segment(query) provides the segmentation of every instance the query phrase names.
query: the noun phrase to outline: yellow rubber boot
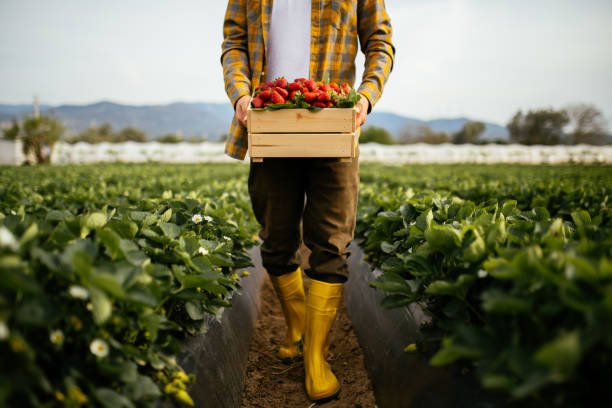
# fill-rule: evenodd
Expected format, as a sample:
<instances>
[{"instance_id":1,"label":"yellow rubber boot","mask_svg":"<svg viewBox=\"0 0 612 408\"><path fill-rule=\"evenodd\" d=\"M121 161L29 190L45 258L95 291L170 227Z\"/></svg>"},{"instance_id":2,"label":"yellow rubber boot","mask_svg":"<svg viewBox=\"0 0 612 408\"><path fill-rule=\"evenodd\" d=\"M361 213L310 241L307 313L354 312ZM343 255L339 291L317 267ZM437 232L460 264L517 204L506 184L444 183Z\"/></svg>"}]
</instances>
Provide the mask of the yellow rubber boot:
<instances>
[{"instance_id":1,"label":"yellow rubber boot","mask_svg":"<svg viewBox=\"0 0 612 408\"><path fill-rule=\"evenodd\" d=\"M283 359L290 359L298 357L302 355L302 339L304 334L305 318L305 296L300 267L293 272L279 276L270 276L278 298L281 304L287 325L287 330L285 339L278 352L279 357Z\"/></svg>"},{"instance_id":2,"label":"yellow rubber boot","mask_svg":"<svg viewBox=\"0 0 612 408\"><path fill-rule=\"evenodd\" d=\"M326 360L326 353L328 349L327 340L330 330L334 322L341 298L343 284L339 283L331 284L311 279L306 306L306 325L304 345L304 359L306 392L311 400L316 401L323 400L335 397L340 392L340 385L329 364Z\"/></svg>"}]
</instances>

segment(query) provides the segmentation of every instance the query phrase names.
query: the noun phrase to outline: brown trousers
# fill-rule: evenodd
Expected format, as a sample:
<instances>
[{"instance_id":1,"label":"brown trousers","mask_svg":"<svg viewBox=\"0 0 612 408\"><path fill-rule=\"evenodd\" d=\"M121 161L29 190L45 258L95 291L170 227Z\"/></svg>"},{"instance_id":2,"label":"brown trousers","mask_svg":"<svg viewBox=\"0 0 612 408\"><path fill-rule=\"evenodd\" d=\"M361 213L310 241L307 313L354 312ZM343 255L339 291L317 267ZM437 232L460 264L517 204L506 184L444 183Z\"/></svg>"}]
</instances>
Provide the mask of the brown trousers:
<instances>
[{"instance_id":1,"label":"brown trousers","mask_svg":"<svg viewBox=\"0 0 612 408\"><path fill-rule=\"evenodd\" d=\"M302 262L299 249L303 241L312 252L309 258L310 269L305 272L310 278L330 283L344 283L348 277L348 268L345 260L349 254L347 248L353 238L356 216L359 179L358 157L349 162L343 162L335 158L267 158L262 162L251 162L248 184L254 214L261 227L260 237L263 241L261 252L263 265L271 275L277 276L294 271Z\"/></svg>"}]
</instances>

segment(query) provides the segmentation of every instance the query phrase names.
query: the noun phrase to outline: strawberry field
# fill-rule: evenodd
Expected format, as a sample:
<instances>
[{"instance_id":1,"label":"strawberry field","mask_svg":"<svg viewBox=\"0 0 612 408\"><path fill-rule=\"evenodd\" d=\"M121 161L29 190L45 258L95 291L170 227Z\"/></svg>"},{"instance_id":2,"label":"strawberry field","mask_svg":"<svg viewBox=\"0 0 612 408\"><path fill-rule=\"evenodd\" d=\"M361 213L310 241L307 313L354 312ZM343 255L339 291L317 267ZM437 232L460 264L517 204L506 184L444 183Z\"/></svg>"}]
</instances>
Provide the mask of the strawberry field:
<instances>
[{"instance_id":1,"label":"strawberry field","mask_svg":"<svg viewBox=\"0 0 612 408\"><path fill-rule=\"evenodd\" d=\"M388 293L381 305L387 309L417 303L431 319L421 327L422 341L406 345L406 352L421 353L435 366L461 365L464 372L473 372L484 388L499 392L521 406L600 406L612 368L612 214L610 208L612 173L608 167L571 167L466 166L450 166L383 167L363 168L358 234L369 262L385 271L372 285Z\"/></svg>"},{"instance_id":2,"label":"strawberry field","mask_svg":"<svg viewBox=\"0 0 612 408\"><path fill-rule=\"evenodd\" d=\"M221 307L228 306L240 280L240 268L251 265L244 249L252 244L256 228L252 220L246 187L246 168L238 166L100 165L83 167L2 168L0 175L0 348L0 406L95 406L118 407L151 406L157 398L164 395L180 403L194 405L185 389L190 380L174 359L183 337L205 331L209 317L218 314Z\"/></svg>"},{"instance_id":3,"label":"strawberry field","mask_svg":"<svg viewBox=\"0 0 612 408\"><path fill-rule=\"evenodd\" d=\"M258 228L251 213L246 182L248 167L233 163L213 165L121 164L109 165L0 168L0 406L76 407L81 406L132 407L152 406L160 398L190 406L193 402L186 390L193 379L175 362L184 338L203 332L239 290L244 268L251 264L247 251ZM396 308L417 303L430 318L421 328L422 339L415 343L398 341L407 352L424 357L434 366L457 366L475 376L482 386L521 406L579 406L604 394L604 384L612 372L612 214L610 208L612 173L608 166L501 166L452 165L388 166L369 164L360 166L361 187L356 236L371 265L385 271L373 285L387 294L381 307Z\"/></svg>"}]
</instances>

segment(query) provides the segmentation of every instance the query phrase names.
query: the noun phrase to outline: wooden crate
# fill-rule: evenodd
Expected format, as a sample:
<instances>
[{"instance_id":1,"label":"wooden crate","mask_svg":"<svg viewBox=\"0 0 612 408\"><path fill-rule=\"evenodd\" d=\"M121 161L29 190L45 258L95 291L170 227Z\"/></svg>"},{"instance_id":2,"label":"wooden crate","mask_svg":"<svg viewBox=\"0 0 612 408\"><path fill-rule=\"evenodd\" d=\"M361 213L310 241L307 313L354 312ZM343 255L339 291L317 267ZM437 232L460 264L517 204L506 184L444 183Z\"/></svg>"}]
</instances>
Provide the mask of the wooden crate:
<instances>
[{"instance_id":1,"label":"wooden crate","mask_svg":"<svg viewBox=\"0 0 612 408\"><path fill-rule=\"evenodd\" d=\"M248 144L249 154L253 161L261 161L267 157L336 157L348 161L355 157L355 150L356 112L354 108L334 108L312 112L306 109L282 109L274 111L248 109Z\"/></svg>"}]
</instances>

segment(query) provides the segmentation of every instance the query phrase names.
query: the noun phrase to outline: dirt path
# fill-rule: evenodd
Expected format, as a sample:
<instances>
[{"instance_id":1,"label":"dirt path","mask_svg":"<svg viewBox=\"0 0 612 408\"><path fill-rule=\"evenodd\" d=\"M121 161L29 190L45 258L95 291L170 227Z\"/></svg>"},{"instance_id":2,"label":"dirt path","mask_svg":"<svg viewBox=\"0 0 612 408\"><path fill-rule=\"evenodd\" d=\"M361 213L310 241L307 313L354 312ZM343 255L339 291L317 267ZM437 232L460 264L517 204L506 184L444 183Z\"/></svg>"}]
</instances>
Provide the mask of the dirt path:
<instances>
[{"instance_id":1,"label":"dirt path","mask_svg":"<svg viewBox=\"0 0 612 408\"><path fill-rule=\"evenodd\" d=\"M320 405L312 403L304 392L304 370L302 361L289 365L283 364L275 355L284 335L285 326L282 311L270 280L266 278L261 294L261 307L259 319L256 325L248 358L246 383L241 408L305 408L321 406L327 408L349 407L354 408L375 408L375 401L371 384L364 366L363 354L344 307L342 303L331 333L330 363L341 384L342 389L338 399Z\"/></svg>"}]
</instances>

